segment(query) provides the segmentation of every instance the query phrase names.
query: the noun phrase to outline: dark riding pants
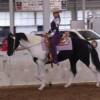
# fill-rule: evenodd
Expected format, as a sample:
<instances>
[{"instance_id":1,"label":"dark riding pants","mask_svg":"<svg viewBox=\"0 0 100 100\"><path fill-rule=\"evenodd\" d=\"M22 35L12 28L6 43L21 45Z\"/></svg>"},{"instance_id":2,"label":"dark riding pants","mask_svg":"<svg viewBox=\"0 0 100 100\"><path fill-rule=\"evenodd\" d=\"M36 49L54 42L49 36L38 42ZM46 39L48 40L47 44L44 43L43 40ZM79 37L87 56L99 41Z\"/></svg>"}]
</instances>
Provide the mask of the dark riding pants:
<instances>
[{"instance_id":1,"label":"dark riding pants","mask_svg":"<svg viewBox=\"0 0 100 100\"><path fill-rule=\"evenodd\" d=\"M57 57L57 48L56 47L60 40L60 34L59 33L55 33L53 37L50 38L50 49L52 56L54 64L55 63L57 63L58 62Z\"/></svg>"}]
</instances>

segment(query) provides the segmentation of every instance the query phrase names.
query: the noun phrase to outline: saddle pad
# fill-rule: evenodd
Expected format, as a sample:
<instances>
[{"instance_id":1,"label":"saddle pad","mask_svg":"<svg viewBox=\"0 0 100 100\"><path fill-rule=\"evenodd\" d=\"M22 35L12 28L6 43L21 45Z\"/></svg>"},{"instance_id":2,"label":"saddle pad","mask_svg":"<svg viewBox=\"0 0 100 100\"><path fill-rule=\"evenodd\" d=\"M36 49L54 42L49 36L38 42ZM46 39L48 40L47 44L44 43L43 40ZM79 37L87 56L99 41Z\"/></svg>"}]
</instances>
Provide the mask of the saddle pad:
<instances>
[{"instance_id":1,"label":"saddle pad","mask_svg":"<svg viewBox=\"0 0 100 100\"><path fill-rule=\"evenodd\" d=\"M67 38L69 39L62 45L57 45L57 51L68 50L72 50L73 49L72 45L72 41L71 38Z\"/></svg>"},{"instance_id":2,"label":"saddle pad","mask_svg":"<svg viewBox=\"0 0 100 100\"><path fill-rule=\"evenodd\" d=\"M56 48L57 46L57 51L70 50L74 49L73 48L72 45L72 41L70 37L63 45L57 45ZM43 39L42 42L41 42L43 50L48 50L48 49L45 44Z\"/></svg>"}]
</instances>

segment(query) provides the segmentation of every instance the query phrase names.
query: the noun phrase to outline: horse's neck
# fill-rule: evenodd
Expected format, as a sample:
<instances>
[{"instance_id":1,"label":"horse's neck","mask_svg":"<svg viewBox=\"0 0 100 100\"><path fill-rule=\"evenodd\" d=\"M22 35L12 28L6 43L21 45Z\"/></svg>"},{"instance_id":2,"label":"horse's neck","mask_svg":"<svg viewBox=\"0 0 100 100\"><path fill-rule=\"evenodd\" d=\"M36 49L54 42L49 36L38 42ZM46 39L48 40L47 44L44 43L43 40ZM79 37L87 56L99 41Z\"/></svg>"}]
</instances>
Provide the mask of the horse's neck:
<instances>
[{"instance_id":1,"label":"horse's neck","mask_svg":"<svg viewBox=\"0 0 100 100\"><path fill-rule=\"evenodd\" d=\"M30 43L35 44L37 44L41 42L42 38L39 36L37 36L33 34L29 35L27 35L27 37Z\"/></svg>"},{"instance_id":2,"label":"horse's neck","mask_svg":"<svg viewBox=\"0 0 100 100\"><path fill-rule=\"evenodd\" d=\"M28 48L32 49L37 48L42 48L42 44L41 43L35 44L28 42L30 41L20 40L20 45L25 48L30 49Z\"/></svg>"},{"instance_id":3,"label":"horse's neck","mask_svg":"<svg viewBox=\"0 0 100 100\"><path fill-rule=\"evenodd\" d=\"M43 60L45 59L48 52L49 51L43 50L42 44L41 43L33 45L29 42L22 40L21 39L20 43L22 47L23 47L30 52L33 57L36 57Z\"/></svg>"},{"instance_id":4,"label":"horse's neck","mask_svg":"<svg viewBox=\"0 0 100 100\"><path fill-rule=\"evenodd\" d=\"M20 45L24 47L29 47L31 44L28 42L24 40L20 40Z\"/></svg>"}]
</instances>

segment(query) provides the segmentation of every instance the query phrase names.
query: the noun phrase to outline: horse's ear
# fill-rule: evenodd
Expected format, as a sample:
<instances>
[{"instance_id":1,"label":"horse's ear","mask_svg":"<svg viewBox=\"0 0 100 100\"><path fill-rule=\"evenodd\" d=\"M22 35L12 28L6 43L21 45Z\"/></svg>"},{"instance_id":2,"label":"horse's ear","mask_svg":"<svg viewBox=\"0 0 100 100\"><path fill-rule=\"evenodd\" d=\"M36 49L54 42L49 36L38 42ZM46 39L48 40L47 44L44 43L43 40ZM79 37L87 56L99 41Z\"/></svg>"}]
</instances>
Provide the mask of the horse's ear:
<instances>
[{"instance_id":1,"label":"horse's ear","mask_svg":"<svg viewBox=\"0 0 100 100\"><path fill-rule=\"evenodd\" d=\"M14 34L16 33L9 32L9 34L15 35Z\"/></svg>"},{"instance_id":2,"label":"horse's ear","mask_svg":"<svg viewBox=\"0 0 100 100\"><path fill-rule=\"evenodd\" d=\"M11 36L13 36L16 35L10 32L9 35Z\"/></svg>"}]
</instances>

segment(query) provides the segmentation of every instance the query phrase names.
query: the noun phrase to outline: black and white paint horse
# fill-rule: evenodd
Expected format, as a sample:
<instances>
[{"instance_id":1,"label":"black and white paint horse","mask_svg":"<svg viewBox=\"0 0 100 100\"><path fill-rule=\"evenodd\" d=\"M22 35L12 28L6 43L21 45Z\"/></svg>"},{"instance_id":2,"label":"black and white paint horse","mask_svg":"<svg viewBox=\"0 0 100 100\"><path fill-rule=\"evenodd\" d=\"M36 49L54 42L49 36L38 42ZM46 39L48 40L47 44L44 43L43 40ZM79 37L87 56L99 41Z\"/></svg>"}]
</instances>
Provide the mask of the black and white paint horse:
<instances>
[{"instance_id":1,"label":"black and white paint horse","mask_svg":"<svg viewBox=\"0 0 100 100\"><path fill-rule=\"evenodd\" d=\"M98 55L96 50L90 43L85 40L81 39L75 34L70 34L73 46L73 49L71 50L64 50L59 52L57 56L58 56L58 60L59 62L63 61L67 59L69 59L70 64L70 68L71 76L69 82L68 81L65 85L65 87L69 86L72 82L77 73L76 64L78 61L79 60L83 62L87 67L91 69L91 70L94 74L96 78L97 83L96 84L98 87L99 85L99 77L98 77L100 70L100 63ZM32 45L29 41L27 37L24 33L16 33L15 35L11 34L10 33L7 39L8 43L8 50L7 52L8 56L14 55L13 54L15 50L16 50L19 45L25 48L29 51L32 56L33 60L37 65L38 70L38 74L40 74L41 78L41 84L39 88L41 91L46 85L45 74L45 70L44 65L45 67L48 51L43 50L41 43L34 45ZM96 67L93 67L92 69L90 61L91 63L92 61L92 64Z\"/></svg>"}]
</instances>

